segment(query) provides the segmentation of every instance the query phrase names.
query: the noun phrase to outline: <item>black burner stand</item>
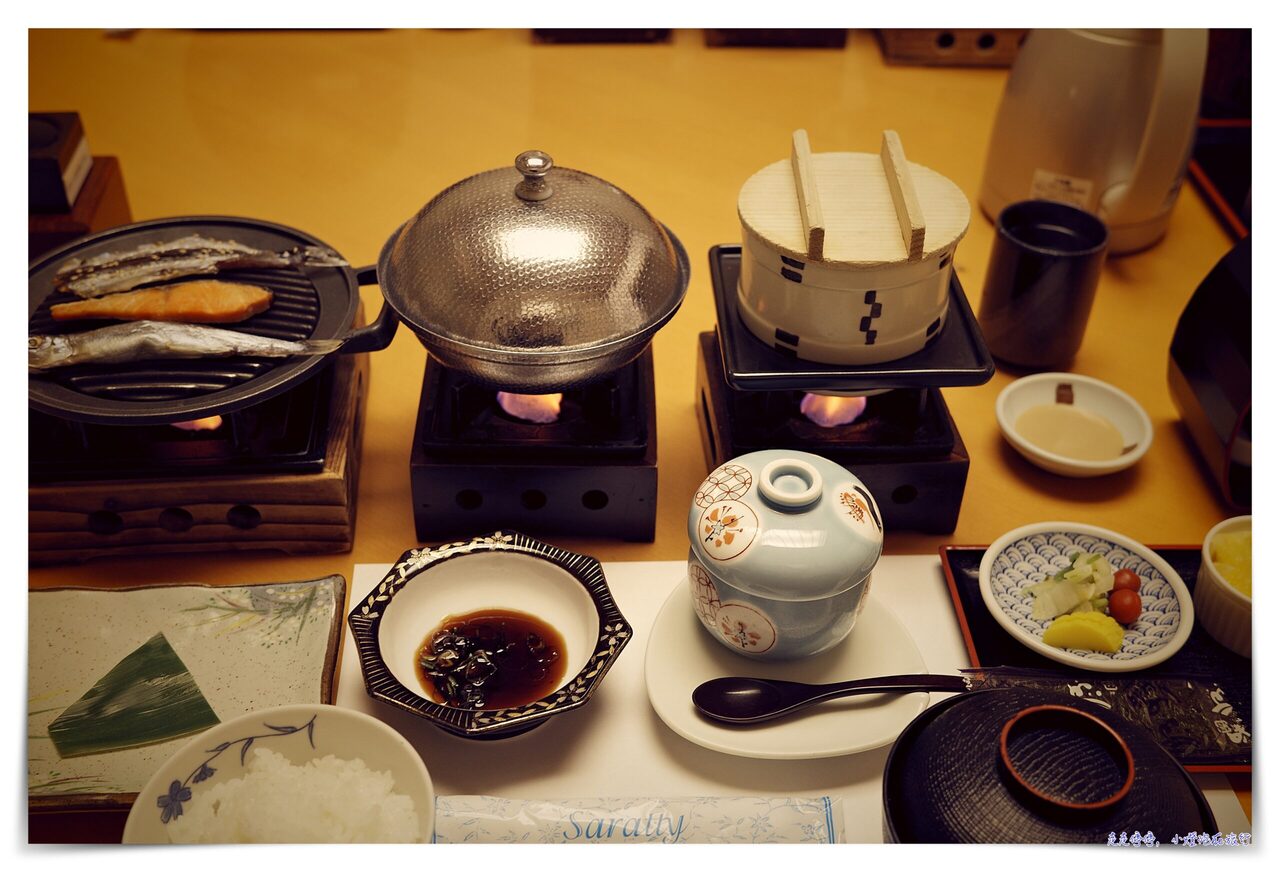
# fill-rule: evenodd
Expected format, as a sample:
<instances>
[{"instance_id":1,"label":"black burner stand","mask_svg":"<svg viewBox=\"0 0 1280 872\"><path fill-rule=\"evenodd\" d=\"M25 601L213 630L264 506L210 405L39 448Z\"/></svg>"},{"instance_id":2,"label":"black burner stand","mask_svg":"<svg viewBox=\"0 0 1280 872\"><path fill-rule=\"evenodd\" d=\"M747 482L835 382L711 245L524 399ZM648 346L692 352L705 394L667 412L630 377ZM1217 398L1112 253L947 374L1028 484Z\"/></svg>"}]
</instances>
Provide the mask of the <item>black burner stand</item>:
<instances>
[{"instance_id":1,"label":"black burner stand","mask_svg":"<svg viewBox=\"0 0 1280 872\"><path fill-rule=\"evenodd\" d=\"M935 534L953 533L957 522L969 467L969 457L954 421L942 404L941 411L954 438L952 449L943 453L923 452L918 456L903 456L901 452L889 453L882 459L867 460L864 455L853 461L816 446L811 450L842 464L865 483L877 501L887 530L911 530ZM698 414L704 452L709 470L749 451L757 450L760 446L744 446L735 441L735 427L730 400L731 388L726 380L720 348L715 331L699 333L697 367Z\"/></svg>"},{"instance_id":2,"label":"black burner stand","mask_svg":"<svg viewBox=\"0 0 1280 872\"><path fill-rule=\"evenodd\" d=\"M443 368L428 356L410 466L416 534L421 542L440 542L510 527L533 535L603 537L645 542L654 540L657 503L656 411L652 351L648 349L630 366L639 368L638 415L643 416L645 440L636 450L572 450L574 446L532 444L508 452L477 444L471 451L442 451L428 446L432 412L437 408L431 397L432 385L441 386Z\"/></svg>"}]
</instances>

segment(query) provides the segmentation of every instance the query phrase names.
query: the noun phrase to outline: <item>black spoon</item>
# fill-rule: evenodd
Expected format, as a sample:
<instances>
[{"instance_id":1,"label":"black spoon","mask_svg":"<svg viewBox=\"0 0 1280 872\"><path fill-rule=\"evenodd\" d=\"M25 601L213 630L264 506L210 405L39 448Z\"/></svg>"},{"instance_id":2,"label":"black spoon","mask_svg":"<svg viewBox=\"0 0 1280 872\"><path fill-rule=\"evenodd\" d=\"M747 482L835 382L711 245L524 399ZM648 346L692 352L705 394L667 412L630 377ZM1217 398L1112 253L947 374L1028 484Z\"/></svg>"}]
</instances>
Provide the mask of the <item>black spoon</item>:
<instances>
[{"instance_id":1,"label":"black spoon","mask_svg":"<svg viewBox=\"0 0 1280 872\"><path fill-rule=\"evenodd\" d=\"M744 725L770 720L820 702L849 695L876 693L945 692L960 692L968 689L967 679L960 676L916 674L859 679L819 685L778 680L743 677L720 677L703 683L693 690L692 703L702 715L718 722Z\"/></svg>"}]
</instances>

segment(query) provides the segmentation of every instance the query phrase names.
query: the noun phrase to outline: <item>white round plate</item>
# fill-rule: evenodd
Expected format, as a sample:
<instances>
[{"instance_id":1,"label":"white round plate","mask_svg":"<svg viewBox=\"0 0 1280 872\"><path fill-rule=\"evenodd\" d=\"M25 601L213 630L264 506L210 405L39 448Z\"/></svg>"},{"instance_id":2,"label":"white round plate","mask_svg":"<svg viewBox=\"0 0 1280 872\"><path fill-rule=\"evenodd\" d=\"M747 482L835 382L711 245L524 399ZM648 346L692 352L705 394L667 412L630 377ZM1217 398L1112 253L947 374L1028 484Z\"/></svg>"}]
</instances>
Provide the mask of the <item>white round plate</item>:
<instances>
[{"instance_id":1,"label":"white round plate","mask_svg":"<svg viewBox=\"0 0 1280 872\"><path fill-rule=\"evenodd\" d=\"M831 701L777 720L753 726L734 727L709 721L697 713L690 698L695 687L712 678L735 675L820 683L867 677L926 672L924 661L909 632L890 609L870 595L850 637L831 650L812 657L782 662L759 662L729 650L704 630L693 610L687 582L682 580L665 602L653 626L646 651L645 678L651 705L666 725L683 738L708 749L736 756L764 759L793 759L839 757L890 744L927 705L928 693L864 695Z\"/></svg>"},{"instance_id":2,"label":"white round plate","mask_svg":"<svg viewBox=\"0 0 1280 872\"><path fill-rule=\"evenodd\" d=\"M1194 614L1191 596L1177 572L1151 549L1123 535L1098 527L1079 523L1054 521L1027 525L1004 534L987 549L979 566L979 585L983 600L994 619L1020 643L1052 660L1088 670L1104 672L1128 672L1147 668L1168 659L1182 647L1192 631ZM1104 553L1114 569L1129 568L1141 578L1142 611L1138 620L1126 628L1121 650L1115 653L1056 648L1043 643L1043 635L1051 620L1036 621L1031 618L1033 599L1021 592L1069 565L1072 555L1080 553Z\"/></svg>"}]
</instances>

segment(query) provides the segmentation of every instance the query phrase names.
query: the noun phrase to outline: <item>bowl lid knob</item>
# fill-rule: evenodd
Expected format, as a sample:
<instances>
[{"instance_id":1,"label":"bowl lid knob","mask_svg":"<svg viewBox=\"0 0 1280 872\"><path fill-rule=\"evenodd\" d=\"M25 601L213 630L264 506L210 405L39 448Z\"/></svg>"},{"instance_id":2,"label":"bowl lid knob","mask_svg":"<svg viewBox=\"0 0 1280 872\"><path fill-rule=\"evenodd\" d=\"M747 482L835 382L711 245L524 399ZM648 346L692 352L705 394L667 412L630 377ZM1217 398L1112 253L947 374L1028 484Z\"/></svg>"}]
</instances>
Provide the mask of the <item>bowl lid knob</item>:
<instances>
[{"instance_id":1,"label":"bowl lid knob","mask_svg":"<svg viewBox=\"0 0 1280 872\"><path fill-rule=\"evenodd\" d=\"M540 150L529 150L518 155L515 160L515 166L524 178L515 188L516 195L524 200L534 202L544 200L551 196L553 190L545 177L554 164L550 155Z\"/></svg>"},{"instance_id":2,"label":"bowl lid knob","mask_svg":"<svg viewBox=\"0 0 1280 872\"><path fill-rule=\"evenodd\" d=\"M797 458L781 458L766 464L761 472L758 488L762 498L775 506L786 509L798 509L811 505L821 497L823 484L821 475L811 463Z\"/></svg>"}]
</instances>

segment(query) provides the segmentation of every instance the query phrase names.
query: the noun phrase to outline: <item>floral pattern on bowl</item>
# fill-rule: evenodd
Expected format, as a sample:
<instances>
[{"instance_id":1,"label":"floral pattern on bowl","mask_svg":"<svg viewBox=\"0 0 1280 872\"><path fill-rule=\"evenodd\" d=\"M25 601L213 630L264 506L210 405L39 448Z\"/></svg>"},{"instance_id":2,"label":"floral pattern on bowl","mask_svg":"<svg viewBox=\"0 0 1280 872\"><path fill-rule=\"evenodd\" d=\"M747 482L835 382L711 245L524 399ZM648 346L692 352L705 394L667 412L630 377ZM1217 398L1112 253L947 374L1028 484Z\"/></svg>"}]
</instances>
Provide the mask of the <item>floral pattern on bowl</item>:
<instances>
[{"instance_id":1,"label":"floral pattern on bowl","mask_svg":"<svg viewBox=\"0 0 1280 872\"><path fill-rule=\"evenodd\" d=\"M749 654L762 654L772 649L777 640L777 629L767 616L758 609L743 603L721 601L714 579L695 559L689 559L688 574L692 599L697 616L705 628L714 635L718 634L727 644Z\"/></svg>"},{"instance_id":2,"label":"floral pattern on bowl","mask_svg":"<svg viewBox=\"0 0 1280 872\"><path fill-rule=\"evenodd\" d=\"M757 534L759 523L755 512L745 503L729 500L714 503L703 511L699 524L704 550L712 559L724 561L733 559L746 551Z\"/></svg>"},{"instance_id":3,"label":"floral pattern on bowl","mask_svg":"<svg viewBox=\"0 0 1280 872\"><path fill-rule=\"evenodd\" d=\"M1152 666L1172 656L1188 638L1193 622L1191 598L1179 575L1151 550L1117 533L1088 525L1051 521L1017 529L995 541L984 556L978 573L982 597L993 617L1019 641L1050 659L1096 671L1132 671ZM1068 566L1077 553L1102 553L1115 569L1129 569L1139 576L1142 610L1138 620L1126 627L1121 647L1116 653L1056 648L1043 643L1044 632L1053 621L1032 619L1033 598L1025 594L1026 589Z\"/></svg>"},{"instance_id":4,"label":"floral pattern on bowl","mask_svg":"<svg viewBox=\"0 0 1280 872\"><path fill-rule=\"evenodd\" d=\"M866 489L854 482L847 482L836 489L839 494L839 503L842 508L840 517L855 528L874 528L875 535L883 535L883 526L874 500Z\"/></svg>"},{"instance_id":5,"label":"floral pattern on bowl","mask_svg":"<svg viewBox=\"0 0 1280 872\"><path fill-rule=\"evenodd\" d=\"M315 750L314 733L317 715L313 714L305 723L295 725L263 723L264 732L224 741L208 750L209 756L202 760L182 781L172 779L167 791L157 797L156 804L160 811L161 824L167 824L183 814L182 803L192 800L192 786L208 780L216 774L217 768L210 766L227 750L238 747L240 768L245 766L247 753L256 741L291 735L305 730L309 746Z\"/></svg>"},{"instance_id":6,"label":"floral pattern on bowl","mask_svg":"<svg viewBox=\"0 0 1280 872\"><path fill-rule=\"evenodd\" d=\"M245 776L252 752L261 747L280 755L297 767L331 755L342 760L361 759L372 772L390 772L395 792L412 798L419 821L420 839L430 842L433 833L435 796L431 778L418 752L404 737L382 721L361 712L326 704L296 704L260 710L223 722L189 740L152 774L130 809L123 833L124 844L162 844L191 838L174 832L173 823L203 803L211 788Z\"/></svg>"}]
</instances>

